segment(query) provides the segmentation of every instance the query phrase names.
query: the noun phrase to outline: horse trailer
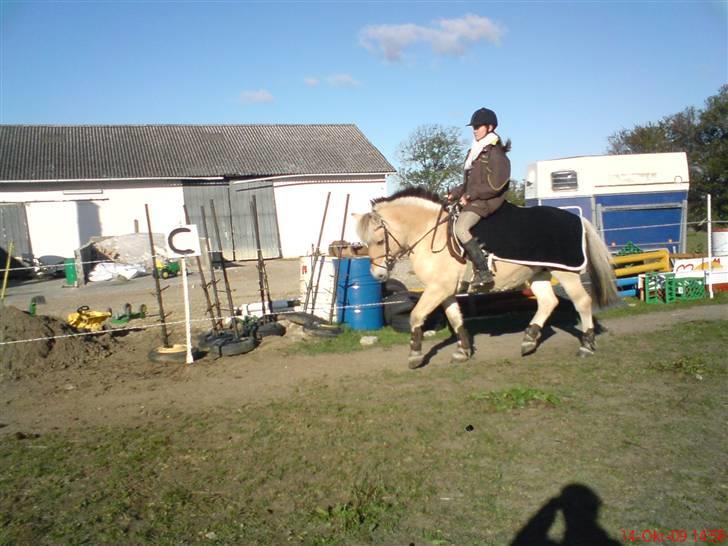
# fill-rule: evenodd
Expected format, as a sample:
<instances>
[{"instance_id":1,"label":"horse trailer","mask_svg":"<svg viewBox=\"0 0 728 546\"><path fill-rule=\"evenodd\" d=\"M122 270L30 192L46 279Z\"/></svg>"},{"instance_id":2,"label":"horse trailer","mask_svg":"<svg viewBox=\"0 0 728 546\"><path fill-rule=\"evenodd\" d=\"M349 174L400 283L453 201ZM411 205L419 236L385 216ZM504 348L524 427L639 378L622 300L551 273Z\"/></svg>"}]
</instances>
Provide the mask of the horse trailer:
<instances>
[{"instance_id":1,"label":"horse trailer","mask_svg":"<svg viewBox=\"0 0 728 546\"><path fill-rule=\"evenodd\" d=\"M686 239L687 203L689 178L687 158L685 152L644 154L588 156L539 161L529 165L525 185L525 206L547 205L566 209L591 221L597 228L611 252L615 253L631 243L644 250L665 248L673 252L685 252Z\"/></svg>"}]
</instances>

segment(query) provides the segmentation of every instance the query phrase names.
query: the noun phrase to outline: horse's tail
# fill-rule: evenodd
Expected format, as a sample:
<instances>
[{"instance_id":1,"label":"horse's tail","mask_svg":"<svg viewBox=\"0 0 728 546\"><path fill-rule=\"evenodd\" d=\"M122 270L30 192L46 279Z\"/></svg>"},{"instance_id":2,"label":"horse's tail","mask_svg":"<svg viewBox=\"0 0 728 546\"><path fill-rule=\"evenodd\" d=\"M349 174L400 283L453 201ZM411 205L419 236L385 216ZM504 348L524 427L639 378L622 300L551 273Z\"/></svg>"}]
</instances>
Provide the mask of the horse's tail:
<instances>
[{"instance_id":1,"label":"horse's tail","mask_svg":"<svg viewBox=\"0 0 728 546\"><path fill-rule=\"evenodd\" d=\"M587 251L588 271L592 286L592 296L600 307L608 306L619 301L619 296L617 291L616 280L611 262L610 255L607 247L593 225L587 220L582 217L582 221L586 234L586 245Z\"/></svg>"}]
</instances>

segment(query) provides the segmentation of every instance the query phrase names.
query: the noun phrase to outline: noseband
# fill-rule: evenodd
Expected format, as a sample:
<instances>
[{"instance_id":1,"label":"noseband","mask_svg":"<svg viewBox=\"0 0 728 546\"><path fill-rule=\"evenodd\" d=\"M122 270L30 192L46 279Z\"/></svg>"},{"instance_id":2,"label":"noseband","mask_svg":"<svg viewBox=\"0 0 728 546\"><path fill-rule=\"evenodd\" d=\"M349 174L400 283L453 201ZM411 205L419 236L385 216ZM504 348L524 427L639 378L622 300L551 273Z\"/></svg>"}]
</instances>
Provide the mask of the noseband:
<instances>
[{"instance_id":1,"label":"noseband","mask_svg":"<svg viewBox=\"0 0 728 546\"><path fill-rule=\"evenodd\" d=\"M384 232L384 238L385 254L376 258L377 259L384 257L385 265L381 265L374 262L372 258L372 264L378 267L385 268L388 272L392 271L397 261L398 261L403 257L410 254L412 252L414 245L410 247L406 247L400 243L397 239L389 230L384 220L382 218L380 225L374 230L382 229ZM395 242L400 249L394 254L391 253L389 242L390 236Z\"/></svg>"}]
</instances>

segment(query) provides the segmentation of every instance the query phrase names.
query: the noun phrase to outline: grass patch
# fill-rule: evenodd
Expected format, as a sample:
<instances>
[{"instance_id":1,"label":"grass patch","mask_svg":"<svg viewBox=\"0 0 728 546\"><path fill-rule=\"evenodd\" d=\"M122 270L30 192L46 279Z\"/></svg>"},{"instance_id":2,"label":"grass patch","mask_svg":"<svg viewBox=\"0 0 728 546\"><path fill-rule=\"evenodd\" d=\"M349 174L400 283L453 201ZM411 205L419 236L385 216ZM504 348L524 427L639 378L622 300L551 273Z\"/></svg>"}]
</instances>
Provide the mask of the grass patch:
<instances>
[{"instance_id":1,"label":"grass patch","mask_svg":"<svg viewBox=\"0 0 728 546\"><path fill-rule=\"evenodd\" d=\"M704 359L698 355L694 356L690 355L662 362L651 362L648 368L662 372L671 372L694 377L700 380L706 375L707 369Z\"/></svg>"},{"instance_id":2,"label":"grass patch","mask_svg":"<svg viewBox=\"0 0 728 546\"><path fill-rule=\"evenodd\" d=\"M330 353L345 353L355 351L365 350L371 347L389 347L409 344L411 334L398 332L388 326L379 330L373 331L364 331L345 328L341 335L331 338L308 338L291 345L287 352L291 354L300 353L311 355ZM359 342L363 336L377 336L378 342L371 346L364 346ZM446 339L451 336L448 327L437 331L434 337L425 339Z\"/></svg>"},{"instance_id":3,"label":"grass patch","mask_svg":"<svg viewBox=\"0 0 728 546\"><path fill-rule=\"evenodd\" d=\"M521 409L534 404L539 403L550 406L557 406L561 404L561 400L557 396L550 394L538 389L521 387L514 387L506 390L483 392L478 392L470 395L469 398L476 401L482 401L488 403L494 411L499 412Z\"/></svg>"},{"instance_id":4,"label":"grass patch","mask_svg":"<svg viewBox=\"0 0 728 546\"><path fill-rule=\"evenodd\" d=\"M139 424L1 437L0 447L0 544L243 544L247 545L506 544L566 485L580 482L603 501L597 523L612 539L620 539L620 529L716 529L724 526L728 464L724 430L728 397L725 350L728 345L728 321L688 322L650 335L605 336L598 354L588 362L574 358L572 348L545 351L505 366L479 361L457 366L435 365L414 372L390 371L328 383L305 385L279 400L256 404L228 402L222 407ZM704 369L712 381L683 381L679 376L647 368L646 362L666 363L665 370L682 374ZM511 411L532 406L560 408L556 411Z\"/></svg>"},{"instance_id":5,"label":"grass patch","mask_svg":"<svg viewBox=\"0 0 728 546\"><path fill-rule=\"evenodd\" d=\"M351 499L346 502L324 508L318 507L314 513L315 518L323 524L330 532L329 536L325 535L318 540L319 543L335 543L344 536L363 541L371 541L373 533L382 526L389 528L398 521L399 511L393 502L393 496L389 495L385 487L379 483L372 483L364 481L355 485L352 492Z\"/></svg>"}]
</instances>

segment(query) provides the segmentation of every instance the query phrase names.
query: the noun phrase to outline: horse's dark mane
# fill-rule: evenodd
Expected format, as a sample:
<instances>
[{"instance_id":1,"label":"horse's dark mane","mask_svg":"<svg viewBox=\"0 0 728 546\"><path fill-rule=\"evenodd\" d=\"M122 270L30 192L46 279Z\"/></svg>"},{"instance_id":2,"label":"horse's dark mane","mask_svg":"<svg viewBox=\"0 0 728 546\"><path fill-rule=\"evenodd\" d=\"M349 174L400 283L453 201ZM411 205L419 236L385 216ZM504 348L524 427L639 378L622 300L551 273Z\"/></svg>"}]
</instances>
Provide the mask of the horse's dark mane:
<instances>
[{"instance_id":1,"label":"horse's dark mane","mask_svg":"<svg viewBox=\"0 0 728 546\"><path fill-rule=\"evenodd\" d=\"M371 205L373 206L380 203L391 202L404 197L415 197L420 198L439 204L443 204L443 199L437 194L426 189L426 188L419 186L413 186L398 191L390 196L377 198L371 200Z\"/></svg>"}]
</instances>

